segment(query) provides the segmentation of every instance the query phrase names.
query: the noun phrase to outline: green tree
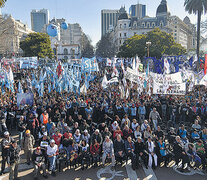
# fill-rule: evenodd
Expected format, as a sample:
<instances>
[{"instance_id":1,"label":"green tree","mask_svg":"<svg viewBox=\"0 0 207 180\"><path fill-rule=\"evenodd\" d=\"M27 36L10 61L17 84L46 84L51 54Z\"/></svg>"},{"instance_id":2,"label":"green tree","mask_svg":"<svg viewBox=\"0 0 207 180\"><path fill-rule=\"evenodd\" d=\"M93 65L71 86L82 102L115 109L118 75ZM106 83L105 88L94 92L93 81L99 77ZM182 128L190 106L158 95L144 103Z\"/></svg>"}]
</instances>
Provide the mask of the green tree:
<instances>
[{"instance_id":1,"label":"green tree","mask_svg":"<svg viewBox=\"0 0 207 180\"><path fill-rule=\"evenodd\" d=\"M120 47L118 55L120 57L134 57L137 55L141 57L146 56L147 49L146 46L146 42L151 42L150 49L150 56L152 57L156 57L160 58L163 54L172 55L176 55L185 53L187 51L181 45L176 43L171 35L165 32L163 32L159 29L157 28L145 34L139 35L135 35L132 37L126 40L122 46Z\"/></svg>"},{"instance_id":2,"label":"green tree","mask_svg":"<svg viewBox=\"0 0 207 180\"><path fill-rule=\"evenodd\" d=\"M81 46L81 51L82 57L85 57L90 58L94 56L94 47L93 47L91 38L87 35L85 34L83 34L80 42Z\"/></svg>"},{"instance_id":3,"label":"green tree","mask_svg":"<svg viewBox=\"0 0 207 180\"><path fill-rule=\"evenodd\" d=\"M184 4L185 8L186 11L190 14L197 14L198 18L197 16L197 56L199 62L199 57L200 41L200 30L201 20L201 16L202 14L207 12L207 0L185 0Z\"/></svg>"},{"instance_id":4,"label":"green tree","mask_svg":"<svg viewBox=\"0 0 207 180\"><path fill-rule=\"evenodd\" d=\"M82 52L80 53L82 53L82 57L90 58L94 56L94 48L91 44L91 43L88 42L85 46Z\"/></svg>"},{"instance_id":5,"label":"green tree","mask_svg":"<svg viewBox=\"0 0 207 180\"><path fill-rule=\"evenodd\" d=\"M4 6L6 1L8 0L0 0L0 8Z\"/></svg>"},{"instance_id":6,"label":"green tree","mask_svg":"<svg viewBox=\"0 0 207 180\"><path fill-rule=\"evenodd\" d=\"M111 58L109 57L114 57L115 53L115 47L112 41L111 42L110 34L105 34L107 35L102 36L101 40L96 44L96 56L104 58L108 57Z\"/></svg>"},{"instance_id":7,"label":"green tree","mask_svg":"<svg viewBox=\"0 0 207 180\"><path fill-rule=\"evenodd\" d=\"M51 59L53 56L53 52L51 46L50 36L45 33L30 33L26 38L26 39L20 42L20 46L23 51L24 51L24 55L29 57L36 56L40 57L41 58L49 57Z\"/></svg>"}]
</instances>

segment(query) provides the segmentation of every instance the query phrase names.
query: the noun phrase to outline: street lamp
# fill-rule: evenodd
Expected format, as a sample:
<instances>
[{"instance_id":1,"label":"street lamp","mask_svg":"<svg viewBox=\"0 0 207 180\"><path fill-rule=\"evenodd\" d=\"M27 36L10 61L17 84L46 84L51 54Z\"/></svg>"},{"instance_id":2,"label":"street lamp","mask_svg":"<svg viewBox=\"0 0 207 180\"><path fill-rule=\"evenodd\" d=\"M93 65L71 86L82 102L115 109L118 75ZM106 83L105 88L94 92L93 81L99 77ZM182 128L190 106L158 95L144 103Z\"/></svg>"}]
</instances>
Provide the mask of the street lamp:
<instances>
[{"instance_id":1,"label":"street lamp","mask_svg":"<svg viewBox=\"0 0 207 180\"><path fill-rule=\"evenodd\" d=\"M149 48L151 44L151 42L146 42L148 54L148 58L149 56Z\"/></svg>"},{"instance_id":2,"label":"street lamp","mask_svg":"<svg viewBox=\"0 0 207 180\"><path fill-rule=\"evenodd\" d=\"M54 44L56 48L56 62L58 62L58 51L57 53L58 49L58 43L57 42Z\"/></svg>"}]
</instances>

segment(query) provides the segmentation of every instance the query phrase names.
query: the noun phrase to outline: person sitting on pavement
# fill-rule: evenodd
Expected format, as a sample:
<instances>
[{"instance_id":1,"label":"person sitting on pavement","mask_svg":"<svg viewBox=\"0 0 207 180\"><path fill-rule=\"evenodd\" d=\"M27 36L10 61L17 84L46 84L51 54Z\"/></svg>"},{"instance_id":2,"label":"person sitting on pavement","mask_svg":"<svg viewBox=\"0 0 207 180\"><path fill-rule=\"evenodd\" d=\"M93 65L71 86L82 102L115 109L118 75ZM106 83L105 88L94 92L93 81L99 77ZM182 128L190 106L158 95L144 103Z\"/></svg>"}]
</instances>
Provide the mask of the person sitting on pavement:
<instances>
[{"instance_id":1,"label":"person sitting on pavement","mask_svg":"<svg viewBox=\"0 0 207 180\"><path fill-rule=\"evenodd\" d=\"M32 160L34 165L34 180L37 180L38 178L38 174L40 171L42 167L43 172L43 176L46 180L48 177L46 173L46 168L45 164L46 164L44 153L42 152L41 147L37 147L34 151L32 156Z\"/></svg>"},{"instance_id":2,"label":"person sitting on pavement","mask_svg":"<svg viewBox=\"0 0 207 180\"><path fill-rule=\"evenodd\" d=\"M148 166L149 168L153 168L156 169L157 165L157 156L155 152L156 152L156 147L153 141L152 140L151 136L149 136L147 141L146 144L146 149L148 153Z\"/></svg>"},{"instance_id":3,"label":"person sitting on pavement","mask_svg":"<svg viewBox=\"0 0 207 180\"><path fill-rule=\"evenodd\" d=\"M125 151L128 158L129 156L132 162L132 169L135 170L136 166L136 161L135 148L134 141L133 143L132 139L130 135L125 142Z\"/></svg>"},{"instance_id":4,"label":"person sitting on pavement","mask_svg":"<svg viewBox=\"0 0 207 180\"><path fill-rule=\"evenodd\" d=\"M94 139L94 140L90 146L90 152L92 156L92 160L94 164L94 167L98 166L97 165L97 163L100 157L100 146L96 139Z\"/></svg>"},{"instance_id":5,"label":"person sitting on pavement","mask_svg":"<svg viewBox=\"0 0 207 180\"><path fill-rule=\"evenodd\" d=\"M123 141L120 134L118 134L116 140L114 142L114 146L115 156L116 160L122 164L123 162L124 159L125 161L125 148L124 139Z\"/></svg>"},{"instance_id":6,"label":"person sitting on pavement","mask_svg":"<svg viewBox=\"0 0 207 180\"><path fill-rule=\"evenodd\" d=\"M106 135L105 141L103 143L103 149L102 164L103 168L105 164L105 161L107 157L112 159L112 169L113 171L115 166L115 162L114 149L112 140L109 140L111 139L107 136Z\"/></svg>"},{"instance_id":7,"label":"person sitting on pavement","mask_svg":"<svg viewBox=\"0 0 207 180\"><path fill-rule=\"evenodd\" d=\"M55 143L55 140L53 139L49 141L51 142L50 143L47 147L47 155L49 162L50 167L49 165L49 171L51 171L53 176L56 176L55 169L56 171L56 159L58 152L58 147Z\"/></svg>"}]
</instances>

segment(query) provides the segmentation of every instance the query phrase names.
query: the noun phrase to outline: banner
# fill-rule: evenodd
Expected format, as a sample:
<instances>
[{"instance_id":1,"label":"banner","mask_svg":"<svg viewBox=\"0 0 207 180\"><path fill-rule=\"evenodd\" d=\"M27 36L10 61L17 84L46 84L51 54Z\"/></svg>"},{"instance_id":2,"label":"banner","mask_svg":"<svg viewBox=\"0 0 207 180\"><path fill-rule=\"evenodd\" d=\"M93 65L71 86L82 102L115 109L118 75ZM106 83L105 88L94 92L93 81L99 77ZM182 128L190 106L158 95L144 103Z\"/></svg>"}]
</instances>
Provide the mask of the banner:
<instances>
[{"instance_id":1,"label":"banner","mask_svg":"<svg viewBox=\"0 0 207 180\"><path fill-rule=\"evenodd\" d=\"M200 85L202 85L207 86L207 73L201 80L199 84Z\"/></svg>"},{"instance_id":2,"label":"banner","mask_svg":"<svg viewBox=\"0 0 207 180\"><path fill-rule=\"evenodd\" d=\"M34 97L33 93L17 93L17 106L20 107L18 106L22 105L25 106L23 105L28 105L32 106L33 105Z\"/></svg>"},{"instance_id":3,"label":"banner","mask_svg":"<svg viewBox=\"0 0 207 180\"><path fill-rule=\"evenodd\" d=\"M165 84L161 83L163 84L155 82L153 84L153 94L161 94L176 95L185 95L186 93L186 83L176 84L170 85L166 88L165 89Z\"/></svg>"},{"instance_id":4,"label":"banner","mask_svg":"<svg viewBox=\"0 0 207 180\"><path fill-rule=\"evenodd\" d=\"M108 84L113 83L117 83L118 82L118 78L116 77L115 77L111 79L106 83Z\"/></svg>"},{"instance_id":5,"label":"banner","mask_svg":"<svg viewBox=\"0 0 207 180\"><path fill-rule=\"evenodd\" d=\"M20 69L30 69L31 68L36 69L38 64L38 62L37 57L20 57L22 58L17 58L17 62L18 60L20 64Z\"/></svg>"},{"instance_id":6,"label":"banner","mask_svg":"<svg viewBox=\"0 0 207 180\"><path fill-rule=\"evenodd\" d=\"M162 74L158 74L156 73L150 72L150 76L153 78L154 82L158 83L162 83L161 84L165 81L166 81L171 85L175 84L179 84L182 83L182 79L181 72L179 72L172 74L168 74L164 76Z\"/></svg>"},{"instance_id":7,"label":"banner","mask_svg":"<svg viewBox=\"0 0 207 180\"><path fill-rule=\"evenodd\" d=\"M140 83L140 81L144 81L145 77L145 73L136 73L136 71L130 68L127 68L126 75L125 74L126 79L130 80L131 81L136 83Z\"/></svg>"}]
</instances>

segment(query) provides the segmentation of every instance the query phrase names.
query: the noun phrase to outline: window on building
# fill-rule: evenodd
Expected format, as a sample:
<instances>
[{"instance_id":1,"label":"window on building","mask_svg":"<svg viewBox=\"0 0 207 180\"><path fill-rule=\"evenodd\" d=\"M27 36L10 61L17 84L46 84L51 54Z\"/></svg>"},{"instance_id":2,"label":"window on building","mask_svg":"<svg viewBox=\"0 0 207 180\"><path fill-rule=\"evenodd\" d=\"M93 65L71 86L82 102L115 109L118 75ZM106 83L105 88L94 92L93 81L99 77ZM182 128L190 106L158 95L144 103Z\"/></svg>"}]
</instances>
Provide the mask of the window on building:
<instances>
[{"instance_id":1,"label":"window on building","mask_svg":"<svg viewBox=\"0 0 207 180\"><path fill-rule=\"evenodd\" d=\"M175 40L178 38L174 37Z\"/></svg>"},{"instance_id":2,"label":"window on building","mask_svg":"<svg viewBox=\"0 0 207 180\"><path fill-rule=\"evenodd\" d=\"M124 33L124 37L126 37L126 33Z\"/></svg>"},{"instance_id":3,"label":"window on building","mask_svg":"<svg viewBox=\"0 0 207 180\"><path fill-rule=\"evenodd\" d=\"M147 28L150 28L150 23L147 23Z\"/></svg>"},{"instance_id":4,"label":"window on building","mask_svg":"<svg viewBox=\"0 0 207 180\"><path fill-rule=\"evenodd\" d=\"M64 55L68 55L68 49L66 48L64 48Z\"/></svg>"},{"instance_id":5,"label":"window on building","mask_svg":"<svg viewBox=\"0 0 207 180\"><path fill-rule=\"evenodd\" d=\"M121 41L120 39L120 43L121 45Z\"/></svg>"},{"instance_id":6,"label":"window on building","mask_svg":"<svg viewBox=\"0 0 207 180\"><path fill-rule=\"evenodd\" d=\"M126 24L124 24L124 28L126 28Z\"/></svg>"},{"instance_id":7,"label":"window on building","mask_svg":"<svg viewBox=\"0 0 207 180\"><path fill-rule=\"evenodd\" d=\"M173 32L177 32L177 30L176 30Z\"/></svg>"},{"instance_id":8,"label":"window on building","mask_svg":"<svg viewBox=\"0 0 207 180\"><path fill-rule=\"evenodd\" d=\"M177 36L177 33L175 33L174 36Z\"/></svg>"},{"instance_id":9,"label":"window on building","mask_svg":"<svg viewBox=\"0 0 207 180\"><path fill-rule=\"evenodd\" d=\"M177 28L177 26L174 27Z\"/></svg>"},{"instance_id":10,"label":"window on building","mask_svg":"<svg viewBox=\"0 0 207 180\"><path fill-rule=\"evenodd\" d=\"M152 23L152 27L154 28L155 27L155 23Z\"/></svg>"},{"instance_id":11,"label":"window on building","mask_svg":"<svg viewBox=\"0 0 207 180\"><path fill-rule=\"evenodd\" d=\"M122 24L120 24L120 28L122 28Z\"/></svg>"},{"instance_id":12,"label":"window on building","mask_svg":"<svg viewBox=\"0 0 207 180\"><path fill-rule=\"evenodd\" d=\"M120 32L120 36L121 38L121 34Z\"/></svg>"},{"instance_id":13,"label":"window on building","mask_svg":"<svg viewBox=\"0 0 207 180\"><path fill-rule=\"evenodd\" d=\"M142 23L142 27L144 28L145 27L145 23Z\"/></svg>"},{"instance_id":14,"label":"window on building","mask_svg":"<svg viewBox=\"0 0 207 180\"><path fill-rule=\"evenodd\" d=\"M134 35L136 35L136 32L134 32Z\"/></svg>"},{"instance_id":15,"label":"window on building","mask_svg":"<svg viewBox=\"0 0 207 180\"><path fill-rule=\"evenodd\" d=\"M160 22L160 26L162 29L163 25L163 22Z\"/></svg>"}]
</instances>

